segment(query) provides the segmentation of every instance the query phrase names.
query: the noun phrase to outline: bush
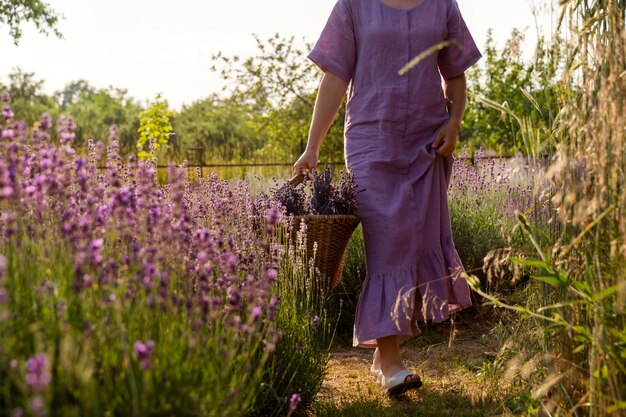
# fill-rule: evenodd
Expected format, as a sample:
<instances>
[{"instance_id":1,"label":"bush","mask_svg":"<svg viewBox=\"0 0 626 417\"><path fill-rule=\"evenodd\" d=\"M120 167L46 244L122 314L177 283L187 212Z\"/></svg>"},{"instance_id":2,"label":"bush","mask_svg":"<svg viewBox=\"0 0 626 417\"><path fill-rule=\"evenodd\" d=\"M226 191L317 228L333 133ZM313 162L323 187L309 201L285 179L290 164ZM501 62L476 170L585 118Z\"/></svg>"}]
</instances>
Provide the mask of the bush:
<instances>
[{"instance_id":1,"label":"bush","mask_svg":"<svg viewBox=\"0 0 626 417\"><path fill-rule=\"evenodd\" d=\"M154 161L122 163L115 139L107 150L106 171L97 171L100 150L91 142L89 157L76 156L71 146L73 124L64 122L59 133L62 145L51 144L49 120L33 130L14 129L11 119L3 125L0 150L0 417L23 412L28 415L176 415L182 412L210 416L238 416L251 413L268 403L267 392L277 393L268 415L298 406L298 394L307 401L315 395L324 372L330 340L329 328L318 298L307 295L307 281L292 287L292 283L306 275L307 265L280 243L277 225L283 219L276 207L268 209L262 230L253 220L253 200L245 182L233 188L215 175L191 184L184 168L170 168L168 184L158 185Z\"/></svg>"},{"instance_id":2,"label":"bush","mask_svg":"<svg viewBox=\"0 0 626 417\"><path fill-rule=\"evenodd\" d=\"M480 279L483 287L498 290L508 287L521 277L522 269L509 262L499 259L498 253L510 254L513 244L519 257L533 252L531 248L517 229L516 212L525 213L541 224L545 221L547 209L534 194L534 182L531 177L532 171L524 159L502 160L486 156L479 150L470 161L465 151L455 160L449 193L449 204L452 229L455 245L464 266L469 273L476 274ZM491 273L491 268L500 268L499 274ZM505 262L505 265L494 265L493 262Z\"/></svg>"}]
</instances>

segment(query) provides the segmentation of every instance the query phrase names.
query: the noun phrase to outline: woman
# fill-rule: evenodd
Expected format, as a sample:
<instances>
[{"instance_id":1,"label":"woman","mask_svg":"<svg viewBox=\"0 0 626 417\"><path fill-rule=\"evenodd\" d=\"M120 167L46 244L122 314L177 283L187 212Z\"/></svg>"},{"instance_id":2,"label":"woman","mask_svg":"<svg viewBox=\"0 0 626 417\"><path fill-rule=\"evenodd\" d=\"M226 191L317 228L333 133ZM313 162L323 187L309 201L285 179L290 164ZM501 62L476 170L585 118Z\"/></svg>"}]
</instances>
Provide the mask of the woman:
<instances>
[{"instance_id":1,"label":"woman","mask_svg":"<svg viewBox=\"0 0 626 417\"><path fill-rule=\"evenodd\" d=\"M466 103L466 84L464 72L481 57L460 13L456 0L338 0L309 58L324 71L313 114L306 150L294 165L296 173L316 168L321 144L338 110L349 85L345 124L345 146L346 162L361 190L358 199L366 252L367 276L361 292L356 314L354 340L355 346L376 347L371 370L391 396L422 386L420 377L405 369L400 354L400 343L420 333L416 320L444 321L453 312L471 305L469 288L461 273L463 269L452 240L447 200L447 187L451 172L452 156ZM436 50L402 77L397 72L412 59L433 46L448 44L445 48Z\"/></svg>"}]
</instances>

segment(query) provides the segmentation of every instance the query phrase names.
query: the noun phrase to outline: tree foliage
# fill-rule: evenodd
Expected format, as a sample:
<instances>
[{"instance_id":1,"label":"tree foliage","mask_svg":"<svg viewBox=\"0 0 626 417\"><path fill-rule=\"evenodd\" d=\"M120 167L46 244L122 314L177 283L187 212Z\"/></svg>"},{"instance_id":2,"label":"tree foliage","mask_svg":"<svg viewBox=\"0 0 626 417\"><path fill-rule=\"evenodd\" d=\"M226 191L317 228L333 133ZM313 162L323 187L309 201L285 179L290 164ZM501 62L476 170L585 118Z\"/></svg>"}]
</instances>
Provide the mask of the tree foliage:
<instances>
[{"instance_id":1,"label":"tree foliage","mask_svg":"<svg viewBox=\"0 0 626 417\"><path fill-rule=\"evenodd\" d=\"M528 63L523 57L522 50L525 35L515 28L501 50L497 48L490 30L484 50L484 61L467 71L469 100L461 132L461 141L473 147L480 146L494 150L501 154L527 153L525 125L530 125L540 129L550 129L558 112L559 93L556 78L558 66L554 49L560 47L558 40L554 42L552 48L545 48L545 41L540 39L537 45L534 59Z\"/></svg>"},{"instance_id":2,"label":"tree foliage","mask_svg":"<svg viewBox=\"0 0 626 417\"><path fill-rule=\"evenodd\" d=\"M57 28L57 24L62 15L59 14L46 3L40 0L4 0L0 2L0 25L7 25L9 28L9 34L13 39L15 45L18 45L22 35L22 29L21 25L26 22L33 23L39 32L47 35L51 33L60 38L63 37Z\"/></svg>"},{"instance_id":3,"label":"tree foliage","mask_svg":"<svg viewBox=\"0 0 626 417\"><path fill-rule=\"evenodd\" d=\"M36 78L35 74L31 72L26 72L16 67L9 75L9 83L7 86L0 84L0 91L8 91L11 96L11 105L14 112L30 126L35 122L38 121L43 113L48 113L54 120L61 114L53 98L45 94L43 90L44 81Z\"/></svg>"},{"instance_id":4,"label":"tree foliage","mask_svg":"<svg viewBox=\"0 0 626 417\"><path fill-rule=\"evenodd\" d=\"M170 119L174 113L169 111L167 101L162 98L160 93L147 109L142 112L140 116L139 137L136 145L140 158L149 158L154 157L153 150L156 152L162 145L167 153L167 145L173 129Z\"/></svg>"},{"instance_id":5,"label":"tree foliage","mask_svg":"<svg viewBox=\"0 0 626 417\"><path fill-rule=\"evenodd\" d=\"M214 68L229 84L228 92L234 100L246 106L250 115L250 125L255 135L265 143L255 154L256 159L267 161L271 160L294 161L304 150L316 95L316 88L321 77L321 71L306 58L311 45L307 43L298 48L294 37L282 37L277 34L265 41L255 36L258 54L243 61L238 56L226 57L220 53L213 57L217 62ZM336 122L330 130L320 152L320 159L325 160L341 160L343 153L343 117L344 111L342 107Z\"/></svg>"},{"instance_id":6,"label":"tree foliage","mask_svg":"<svg viewBox=\"0 0 626 417\"><path fill-rule=\"evenodd\" d=\"M134 151L138 136L137 131L139 127L139 115L142 110L141 106L131 97L125 89L110 87L103 89L96 89L84 80L78 80L67 84L64 89L54 94L62 112L73 117L77 125L75 145L80 147L86 145L88 139L100 140L106 143L109 133L110 126L115 125L122 152L129 153Z\"/></svg>"},{"instance_id":7,"label":"tree foliage","mask_svg":"<svg viewBox=\"0 0 626 417\"><path fill-rule=\"evenodd\" d=\"M172 139L171 144L175 153L181 157L197 163L206 161L217 162L245 161L251 159L254 153L262 144L249 126L249 115L246 110L233 99L221 99L215 95L183 107L174 120L174 127L175 135Z\"/></svg>"}]
</instances>

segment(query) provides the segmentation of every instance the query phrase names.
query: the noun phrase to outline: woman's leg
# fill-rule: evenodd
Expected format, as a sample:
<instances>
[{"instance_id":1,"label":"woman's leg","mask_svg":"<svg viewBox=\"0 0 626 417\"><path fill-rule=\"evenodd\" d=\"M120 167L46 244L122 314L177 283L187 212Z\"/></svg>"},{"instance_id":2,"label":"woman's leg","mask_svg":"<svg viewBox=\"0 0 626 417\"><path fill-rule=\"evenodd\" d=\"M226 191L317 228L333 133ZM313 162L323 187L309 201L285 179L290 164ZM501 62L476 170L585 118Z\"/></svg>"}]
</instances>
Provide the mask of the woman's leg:
<instances>
[{"instance_id":1,"label":"woman's leg","mask_svg":"<svg viewBox=\"0 0 626 417\"><path fill-rule=\"evenodd\" d=\"M397 336L390 336L378 339L377 340L378 348L380 355L380 364L383 374L388 378L394 375L400 371L406 369L402 362L400 351L400 338ZM418 380L421 378L417 374L413 374L405 381Z\"/></svg>"}]
</instances>

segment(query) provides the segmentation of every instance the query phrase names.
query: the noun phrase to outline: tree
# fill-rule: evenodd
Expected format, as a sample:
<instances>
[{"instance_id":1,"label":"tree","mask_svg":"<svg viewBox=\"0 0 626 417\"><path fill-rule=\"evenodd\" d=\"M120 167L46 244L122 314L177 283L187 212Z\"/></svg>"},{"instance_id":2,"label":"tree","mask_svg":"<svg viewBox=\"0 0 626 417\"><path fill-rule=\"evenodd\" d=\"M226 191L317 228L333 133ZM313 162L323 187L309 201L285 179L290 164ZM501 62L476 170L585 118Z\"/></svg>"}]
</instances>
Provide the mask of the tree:
<instances>
[{"instance_id":1,"label":"tree","mask_svg":"<svg viewBox=\"0 0 626 417\"><path fill-rule=\"evenodd\" d=\"M89 96L93 95L96 91L94 87L89 84L87 80L82 80L73 81L65 85L64 89L55 93L55 99L63 111L69 107L76 104L82 94Z\"/></svg>"},{"instance_id":2,"label":"tree","mask_svg":"<svg viewBox=\"0 0 626 417\"><path fill-rule=\"evenodd\" d=\"M259 54L242 62L238 56L228 57L218 54L214 58L218 63L214 68L231 87L228 91L233 99L247 107L250 115L250 125L255 135L262 139L265 145L256 152L256 158L264 160L273 160L294 161L304 149L316 95L316 90L321 74L320 70L305 57L312 46L306 43L302 48L296 46L294 37L284 38L277 34L265 41L255 36ZM322 160L337 160L342 158L343 150L343 107L338 117L338 122L334 124L327 136L320 156Z\"/></svg>"},{"instance_id":3,"label":"tree","mask_svg":"<svg viewBox=\"0 0 626 417\"><path fill-rule=\"evenodd\" d=\"M139 120L139 115L142 110L141 106L130 96L125 89L110 87L103 89L96 89L84 80L69 82L63 90L55 93L56 98L63 113L72 116L77 124L76 137L74 141L75 146L84 146L89 138L106 142L109 136L109 130L112 125L116 126L122 154L134 152L138 136Z\"/></svg>"},{"instance_id":4,"label":"tree","mask_svg":"<svg viewBox=\"0 0 626 417\"><path fill-rule=\"evenodd\" d=\"M24 120L30 127L35 122L40 120L42 113L48 113L54 120L59 116L60 111L54 100L43 92L44 80L40 80L36 78L34 73L22 71L18 66L9 75L9 86L0 85L0 91L8 91L11 96L11 105L15 114L17 119Z\"/></svg>"},{"instance_id":5,"label":"tree","mask_svg":"<svg viewBox=\"0 0 626 417\"><path fill-rule=\"evenodd\" d=\"M162 99L160 95L157 95L156 99L151 103L150 107L143 111L140 116L139 137L136 146L140 158L145 159L157 156L151 152L161 149L161 154L167 153L167 145L173 129L170 120L173 114L168 108L168 104L166 100Z\"/></svg>"},{"instance_id":6,"label":"tree","mask_svg":"<svg viewBox=\"0 0 626 417\"><path fill-rule=\"evenodd\" d=\"M22 35L21 23L28 22L33 23L40 33L47 35L51 33L62 39L61 33L57 30L57 23L63 16L59 14L46 3L39 0L3 0L0 4L0 25L8 25L9 29L9 35L13 38L15 45L18 45Z\"/></svg>"},{"instance_id":7,"label":"tree","mask_svg":"<svg viewBox=\"0 0 626 417\"><path fill-rule=\"evenodd\" d=\"M188 106L183 106L174 123L175 134L171 140L171 144L175 152L180 156L200 162L208 158L211 161L242 161L249 160L256 150L264 146L253 133L249 125L250 117L245 108L241 106L232 99L220 99L216 94L205 99L197 101ZM197 151L192 155L189 151L193 149Z\"/></svg>"},{"instance_id":8,"label":"tree","mask_svg":"<svg viewBox=\"0 0 626 417\"><path fill-rule=\"evenodd\" d=\"M467 71L469 102L460 136L460 141L473 147L483 146L503 154L512 154L518 152L528 153L527 132L523 129L550 129L558 111L558 91L556 77L557 69L553 51L545 48L545 43L540 39L536 47L535 59L529 63L524 60L521 47L524 41L524 34L515 28L501 50L497 50L491 30L488 34L485 50L485 60ZM558 39L554 44L555 49L559 47Z\"/></svg>"}]
</instances>

